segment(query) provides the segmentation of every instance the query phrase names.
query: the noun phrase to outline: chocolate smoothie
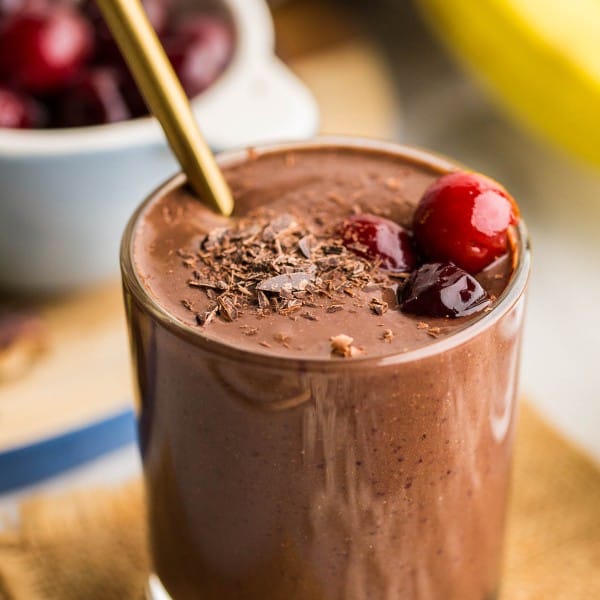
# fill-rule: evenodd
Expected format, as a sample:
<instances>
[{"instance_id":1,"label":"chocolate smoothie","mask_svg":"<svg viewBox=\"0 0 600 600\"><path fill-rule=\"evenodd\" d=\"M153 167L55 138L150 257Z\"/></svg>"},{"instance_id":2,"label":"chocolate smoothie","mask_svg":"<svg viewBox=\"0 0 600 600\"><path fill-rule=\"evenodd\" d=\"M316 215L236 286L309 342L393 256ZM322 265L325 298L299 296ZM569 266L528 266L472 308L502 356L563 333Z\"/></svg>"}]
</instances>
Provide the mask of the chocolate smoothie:
<instances>
[{"instance_id":1,"label":"chocolate smoothie","mask_svg":"<svg viewBox=\"0 0 600 600\"><path fill-rule=\"evenodd\" d=\"M409 227L416 203L428 185L453 166L438 158L393 146L302 144L226 157L222 163L235 197L236 211L231 221L213 214L175 180L153 197L132 220L122 248L125 290L141 407L141 443L148 491L152 553L156 572L171 598L324 600L407 599L489 600L497 593L513 431L513 419L527 255L523 248L496 261L477 278L487 293L486 306L471 316L454 319L417 317L399 311L397 292L407 277L401 270L388 269L340 242L339 225L354 215L369 212Z\"/></svg>"}]
</instances>

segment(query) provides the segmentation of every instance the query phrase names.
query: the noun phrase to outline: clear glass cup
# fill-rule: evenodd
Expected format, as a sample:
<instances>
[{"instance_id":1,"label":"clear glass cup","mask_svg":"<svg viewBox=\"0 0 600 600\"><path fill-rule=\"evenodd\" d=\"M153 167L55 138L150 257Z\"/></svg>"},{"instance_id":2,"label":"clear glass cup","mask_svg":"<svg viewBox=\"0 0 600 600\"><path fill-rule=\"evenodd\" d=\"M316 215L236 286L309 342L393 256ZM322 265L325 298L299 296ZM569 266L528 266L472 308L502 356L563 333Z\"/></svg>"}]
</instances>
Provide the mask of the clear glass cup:
<instances>
[{"instance_id":1,"label":"clear glass cup","mask_svg":"<svg viewBox=\"0 0 600 600\"><path fill-rule=\"evenodd\" d=\"M155 572L149 583L149 599L163 599L377 600L493 600L498 594L504 525L512 453L520 345L530 254L524 225L518 227L514 269L510 282L491 310L470 322L467 327L417 350L379 358L356 358L348 361L301 360L257 354L211 341L169 315L148 293L135 272L131 241L145 205L184 183L180 174L154 193L133 216L124 235L121 258L126 306L140 409L140 436L149 510L150 541ZM439 157L397 145L363 140L319 141L277 146L279 152L334 143L381 151L429 165L443 173L455 165ZM245 152L221 154L220 162L227 165L248 159Z\"/></svg>"}]
</instances>

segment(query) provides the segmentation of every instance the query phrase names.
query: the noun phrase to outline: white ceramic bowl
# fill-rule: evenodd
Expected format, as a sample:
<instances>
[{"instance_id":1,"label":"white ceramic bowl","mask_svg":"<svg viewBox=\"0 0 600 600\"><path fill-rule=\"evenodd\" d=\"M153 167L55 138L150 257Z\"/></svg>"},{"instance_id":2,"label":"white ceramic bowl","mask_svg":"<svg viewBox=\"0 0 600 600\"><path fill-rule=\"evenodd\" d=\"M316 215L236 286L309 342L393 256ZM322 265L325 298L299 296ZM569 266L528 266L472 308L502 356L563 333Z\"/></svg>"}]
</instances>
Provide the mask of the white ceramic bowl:
<instances>
[{"instance_id":1,"label":"white ceramic bowl","mask_svg":"<svg viewBox=\"0 0 600 600\"><path fill-rule=\"evenodd\" d=\"M75 129L45 130L0 130L0 289L23 292L61 292L116 276L118 272L118 245L127 219L143 197L178 168L166 145L162 131L155 120L149 117L120 123ZM210 146L217 150L245 146L264 141L300 139L315 135L318 123L317 107L310 93L273 54L274 40L272 20L264 0L224 0L232 15L236 31L236 50L230 65L217 81L191 104Z\"/></svg>"}]
</instances>

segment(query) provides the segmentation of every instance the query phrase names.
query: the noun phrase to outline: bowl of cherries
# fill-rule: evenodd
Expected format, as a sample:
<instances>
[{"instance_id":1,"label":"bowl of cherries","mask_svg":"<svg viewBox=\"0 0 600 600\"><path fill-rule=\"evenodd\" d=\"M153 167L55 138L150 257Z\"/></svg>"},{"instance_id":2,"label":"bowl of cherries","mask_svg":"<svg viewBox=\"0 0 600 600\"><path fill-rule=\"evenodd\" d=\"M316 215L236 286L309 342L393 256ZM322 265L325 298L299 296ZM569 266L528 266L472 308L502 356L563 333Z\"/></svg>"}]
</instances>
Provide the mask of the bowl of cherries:
<instances>
[{"instance_id":1,"label":"bowl of cherries","mask_svg":"<svg viewBox=\"0 0 600 600\"><path fill-rule=\"evenodd\" d=\"M178 168L157 122L149 115L143 100L93 0L0 0L0 284L1 289L35 292L60 292L117 276L119 239L128 217L143 197ZM144 7L188 96L208 142L216 151L277 139L301 139L315 134L318 120L316 105L308 91L274 55L273 26L265 0L143 0Z\"/></svg>"}]
</instances>

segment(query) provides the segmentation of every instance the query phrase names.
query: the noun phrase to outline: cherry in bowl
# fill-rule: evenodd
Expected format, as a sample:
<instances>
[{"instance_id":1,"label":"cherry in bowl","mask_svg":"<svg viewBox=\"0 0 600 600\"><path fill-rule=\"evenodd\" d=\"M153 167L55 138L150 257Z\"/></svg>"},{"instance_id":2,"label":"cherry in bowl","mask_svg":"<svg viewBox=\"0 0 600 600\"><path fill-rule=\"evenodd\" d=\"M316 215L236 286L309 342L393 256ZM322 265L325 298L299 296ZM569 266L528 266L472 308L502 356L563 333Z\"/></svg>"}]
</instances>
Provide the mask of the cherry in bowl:
<instances>
[{"instance_id":1,"label":"cherry in bowl","mask_svg":"<svg viewBox=\"0 0 600 600\"><path fill-rule=\"evenodd\" d=\"M92 51L94 42L93 31L87 20L74 9L62 5L48 10L17 13L7 18L0 28L0 76L21 92L38 93L52 92L67 84L78 72Z\"/></svg>"},{"instance_id":2,"label":"cherry in bowl","mask_svg":"<svg viewBox=\"0 0 600 600\"><path fill-rule=\"evenodd\" d=\"M46 125L47 115L43 107L32 98L5 87L0 86L0 128L10 128L19 129L39 127Z\"/></svg>"},{"instance_id":3,"label":"cherry in bowl","mask_svg":"<svg viewBox=\"0 0 600 600\"><path fill-rule=\"evenodd\" d=\"M192 97L202 92L214 82L228 63L232 54L233 46L233 38L231 28L223 19L208 15L197 15L189 19L181 22L163 37L163 43L168 56L188 96Z\"/></svg>"},{"instance_id":4,"label":"cherry in bowl","mask_svg":"<svg viewBox=\"0 0 600 600\"><path fill-rule=\"evenodd\" d=\"M55 111L57 120L62 126L73 127L89 126L99 123L111 123L125 120L131 118L132 114L128 106L122 90L122 77L120 71L107 67L96 67L82 73L61 95L58 99Z\"/></svg>"}]
</instances>

